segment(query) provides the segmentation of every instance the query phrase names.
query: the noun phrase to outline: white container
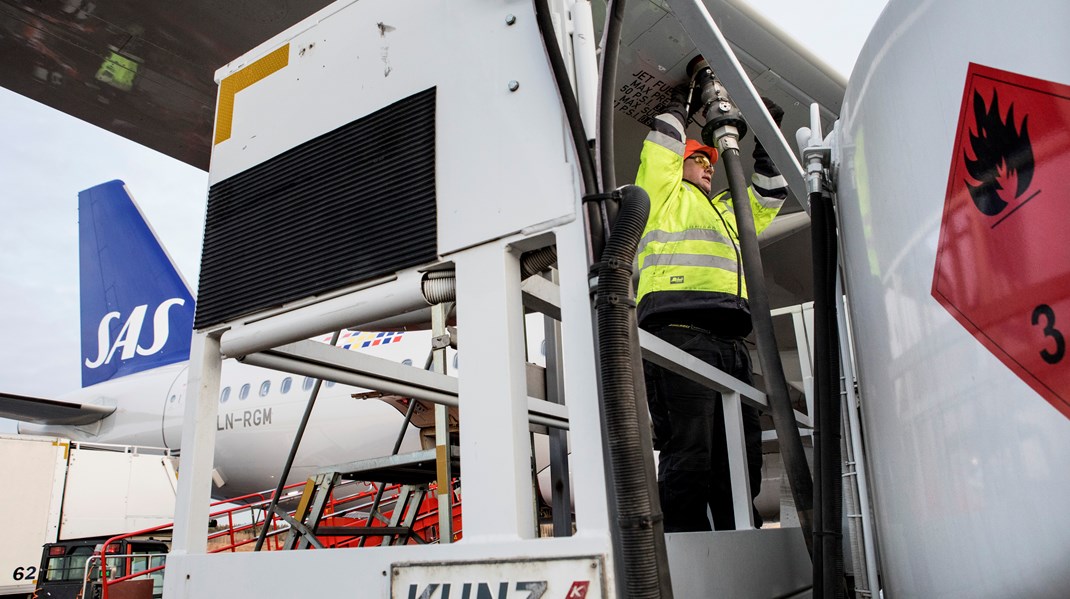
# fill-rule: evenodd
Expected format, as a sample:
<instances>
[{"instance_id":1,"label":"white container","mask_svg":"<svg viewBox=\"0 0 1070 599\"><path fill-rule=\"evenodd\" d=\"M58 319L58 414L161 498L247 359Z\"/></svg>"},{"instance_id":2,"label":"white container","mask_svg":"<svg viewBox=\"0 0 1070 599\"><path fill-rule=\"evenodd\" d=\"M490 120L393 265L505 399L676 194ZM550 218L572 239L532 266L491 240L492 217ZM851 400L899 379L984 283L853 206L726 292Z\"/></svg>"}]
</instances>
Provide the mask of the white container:
<instances>
[{"instance_id":1,"label":"white container","mask_svg":"<svg viewBox=\"0 0 1070 599\"><path fill-rule=\"evenodd\" d=\"M997 1L922 2L891 0L867 41L848 86L833 156L838 168L839 208L861 388L863 423L870 464L885 597L1065 597L1070 591L1070 513L1064 507L1070 488L1070 381L1063 331L1070 331L1070 254L1063 231L1070 218L1070 190L1060 179L1070 173L1070 92L1070 46L1064 29L1070 21L1070 3L1037 0L1011 4ZM1007 178L999 195L1009 202L998 214L986 215L974 204L965 184L982 186L965 168L965 160L979 160L983 142L971 143L969 134L979 135L975 90L988 114L995 90L999 95L999 122L982 123L992 140L999 125L1020 133L1028 113L1028 141L999 144L1025 178L1023 147L1033 153L1033 176L1023 190Z\"/></svg>"},{"instance_id":2,"label":"white container","mask_svg":"<svg viewBox=\"0 0 1070 599\"><path fill-rule=\"evenodd\" d=\"M41 558L42 544L57 540L67 462L68 442L54 437L23 437L0 434L0 524L2 535L0 545L0 595L33 593Z\"/></svg>"},{"instance_id":3,"label":"white container","mask_svg":"<svg viewBox=\"0 0 1070 599\"><path fill-rule=\"evenodd\" d=\"M126 446L72 445L70 440L54 437L0 434L0 559L0 595L33 593L44 544L57 541L93 537L107 537L169 523L174 519L176 475L170 458L159 450Z\"/></svg>"}]
</instances>

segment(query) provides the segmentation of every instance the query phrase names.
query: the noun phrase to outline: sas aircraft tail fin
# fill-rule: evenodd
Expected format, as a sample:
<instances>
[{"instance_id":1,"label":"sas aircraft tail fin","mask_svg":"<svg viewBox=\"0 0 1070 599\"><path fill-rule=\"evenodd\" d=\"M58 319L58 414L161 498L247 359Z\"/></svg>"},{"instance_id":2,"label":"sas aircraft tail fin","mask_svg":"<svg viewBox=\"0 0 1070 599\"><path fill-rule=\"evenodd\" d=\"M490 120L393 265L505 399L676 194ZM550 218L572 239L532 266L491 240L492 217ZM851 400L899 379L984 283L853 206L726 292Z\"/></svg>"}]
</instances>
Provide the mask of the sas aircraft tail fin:
<instances>
[{"instance_id":1,"label":"sas aircraft tail fin","mask_svg":"<svg viewBox=\"0 0 1070 599\"><path fill-rule=\"evenodd\" d=\"M188 286L138 207L122 181L114 180L79 192L80 280L82 380L83 387L188 359L194 311L194 299Z\"/></svg>"}]
</instances>

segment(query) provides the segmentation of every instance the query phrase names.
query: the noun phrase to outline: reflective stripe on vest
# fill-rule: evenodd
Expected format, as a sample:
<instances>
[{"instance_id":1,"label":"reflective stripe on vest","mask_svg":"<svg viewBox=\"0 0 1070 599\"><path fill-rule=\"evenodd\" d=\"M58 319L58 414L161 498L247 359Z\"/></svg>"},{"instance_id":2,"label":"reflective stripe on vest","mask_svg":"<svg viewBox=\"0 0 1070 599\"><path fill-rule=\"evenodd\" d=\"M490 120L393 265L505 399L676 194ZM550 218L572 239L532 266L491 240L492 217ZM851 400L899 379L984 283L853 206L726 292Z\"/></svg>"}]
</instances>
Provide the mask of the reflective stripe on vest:
<instances>
[{"instance_id":1,"label":"reflective stripe on vest","mask_svg":"<svg viewBox=\"0 0 1070 599\"><path fill-rule=\"evenodd\" d=\"M661 243L665 243L690 240L697 241L713 242L728 245L732 243L725 235L718 231L709 229L689 229L683 231L673 232L661 230L652 230L647 232L640 241L638 245L638 254L643 254L648 243L654 242Z\"/></svg>"},{"instance_id":2,"label":"reflective stripe on vest","mask_svg":"<svg viewBox=\"0 0 1070 599\"><path fill-rule=\"evenodd\" d=\"M651 254L644 259L641 269L645 269L654 266L674 266L715 268L733 273L738 273L736 259L704 254Z\"/></svg>"}]
</instances>

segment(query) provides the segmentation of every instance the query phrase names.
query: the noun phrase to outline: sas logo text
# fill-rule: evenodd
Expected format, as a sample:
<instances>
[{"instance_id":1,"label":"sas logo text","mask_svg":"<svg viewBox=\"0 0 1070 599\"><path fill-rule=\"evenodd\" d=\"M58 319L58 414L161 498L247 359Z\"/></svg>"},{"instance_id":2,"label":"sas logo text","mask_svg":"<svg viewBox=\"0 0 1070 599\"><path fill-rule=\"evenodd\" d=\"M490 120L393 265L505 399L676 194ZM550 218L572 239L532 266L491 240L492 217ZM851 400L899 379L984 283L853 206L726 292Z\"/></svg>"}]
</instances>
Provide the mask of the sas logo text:
<instances>
[{"instance_id":1,"label":"sas logo text","mask_svg":"<svg viewBox=\"0 0 1070 599\"><path fill-rule=\"evenodd\" d=\"M98 351L95 359L86 358L84 363L87 368L95 369L104 364L109 364L118 351L120 360L128 360L136 355L147 356L159 353L167 343L169 335L169 310L174 306L183 306L186 300L179 298L172 298L163 302L155 309L152 319L152 343L147 348L141 344L142 331L148 308L148 304L136 306L126 319L113 343L110 334L112 323L122 319L122 313L115 311L107 313L99 323L97 331Z\"/></svg>"}]
</instances>

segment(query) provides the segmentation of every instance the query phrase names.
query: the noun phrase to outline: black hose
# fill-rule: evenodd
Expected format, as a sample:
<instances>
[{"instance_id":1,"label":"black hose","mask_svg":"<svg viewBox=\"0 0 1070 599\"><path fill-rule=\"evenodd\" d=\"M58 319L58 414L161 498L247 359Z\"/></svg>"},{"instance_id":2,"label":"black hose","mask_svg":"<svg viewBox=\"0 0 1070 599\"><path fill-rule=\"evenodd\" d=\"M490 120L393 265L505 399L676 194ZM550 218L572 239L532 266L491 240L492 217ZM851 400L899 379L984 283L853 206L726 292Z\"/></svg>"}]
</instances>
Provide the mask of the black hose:
<instances>
[{"instance_id":1,"label":"black hose","mask_svg":"<svg viewBox=\"0 0 1070 599\"><path fill-rule=\"evenodd\" d=\"M738 149L724 149L721 154L728 180L741 248L743 264L760 362L766 385L766 391L784 463L800 524L808 550L813 555L812 537L813 483L805 456L774 334L763 268L749 198L748 187Z\"/></svg>"},{"instance_id":2,"label":"black hose","mask_svg":"<svg viewBox=\"0 0 1070 599\"><path fill-rule=\"evenodd\" d=\"M421 289L424 299L431 305L456 301L456 270L450 269L426 272L421 281ZM557 263L557 246L548 246L526 252L520 257L521 280L525 280L536 274L546 271Z\"/></svg>"},{"instance_id":3,"label":"black hose","mask_svg":"<svg viewBox=\"0 0 1070 599\"><path fill-rule=\"evenodd\" d=\"M547 0L534 0L535 17L540 32L566 117L578 160L584 195L594 193L598 190L593 158L587 142L578 103L572 88L566 67L558 45L548 6ZM605 237L603 224L598 206L593 203L586 203L584 214L584 222L588 233L587 241L588 264L598 260Z\"/></svg>"},{"instance_id":4,"label":"black hose","mask_svg":"<svg viewBox=\"0 0 1070 599\"><path fill-rule=\"evenodd\" d=\"M830 387L830 407L825 425L834 433L826 437L827 449L824 458L828 483L824 488L824 500L828 506L825 519L825 559L832 558L832 570L826 568L826 588L836 588L834 598L839 599L846 596L846 583L844 575L842 518L843 514L842 439L841 429L842 411L840 373L840 353L836 296L836 274L838 270L838 252L835 214L828 203L825 218L827 224L828 252L826 267L828 273L826 293L829 298L827 315L829 343L827 358L827 375ZM831 470L828 464L836 464Z\"/></svg>"},{"instance_id":5,"label":"black hose","mask_svg":"<svg viewBox=\"0 0 1070 599\"><path fill-rule=\"evenodd\" d=\"M648 482L653 479L652 448L643 443L639 401L632 373L636 345L635 303L631 277L636 248L646 224L649 210L649 197L641 187L631 185L620 188L621 210L598 267L598 289L595 303L604 418L609 448L610 465L620 551L619 571L623 594L628 597L671 597L671 584L665 551L663 522L656 496L651 493ZM649 445L649 430L646 437Z\"/></svg>"},{"instance_id":6,"label":"black hose","mask_svg":"<svg viewBox=\"0 0 1070 599\"><path fill-rule=\"evenodd\" d=\"M813 515L813 596L825 598L825 544L822 540L825 530L824 482L826 478L825 453L823 449L825 438L825 412L827 408L828 388L828 374L825 363L828 352L828 341L826 315L828 298L825 294L825 257L828 253L828 238L825 234L825 208L819 194L810 194L810 249L813 261L813 326L814 330L813 349L814 361L813 384L813 478L817 481L813 488L813 505L818 506Z\"/></svg>"},{"instance_id":7,"label":"black hose","mask_svg":"<svg viewBox=\"0 0 1070 599\"><path fill-rule=\"evenodd\" d=\"M584 202L583 216L587 235L587 262L598 274L596 337L606 457L610 464L609 509L618 526L611 527L617 578L622 597L672 598L672 594L661 513L656 492L652 492L649 482L654 480L649 425L641 426L646 414L639 409L639 397L634 371L639 362L634 295L631 280L632 263L649 211L649 196L640 188L628 185L613 195L619 196L619 205L610 200ZM536 17L577 152L585 197L599 192L578 106L554 34L546 0L534 0ZM615 67L623 18L623 0L615 0L609 15L603 52L612 52L613 60L603 60L600 107L600 124L609 121L610 126L600 126L602 182L601 190L613 189L612 106L615 83ZM615 234L608 236L611 223Z\"/></svg>"},{"instance_id":8,"label":"black hose","mask_svg":"<svg viewBox=\"0 0 1070 599\"><path fill-rule=\"evenodd\" d=\"M546 271L557 262L557 250L556 245L529 251L522 254L520 259L521 273L521 280L525 280L536 274Z\"/></svg>"},{"instance_id":9,"label":"black hose","mask_svg":"<svg viewBox=\"0 0 1070 599\"><path fill-rule=\"evenodd\" d=\"M829 241L829 250L826 265L829 273L826 292L829 298L828 318L829 326L828 376L832 389L832 408L828 422L834 432L827 457L837 464L826 496L830 501L830 511L826 518L826 528L832 523L834 537L831 541L834 569L831 580L837 581L837 597L846 596L843 559L842 528L843 494L842 458L842 416L840 354L836 290L836 274L838 270L838 257L837 228L835 215L831 202L826 209L827 234ZM829 545L826 545L826 558L830 555Z\"/></svg>"},{"instance_id":10,"label":"black hose","mask_svg":"<svg viewBox=\"0 0 1070 599\"><path fill-rule=\"evenodd\" d=\"M824 492L822 481L826 478L823 447L825 427L824 420L829 389L825 362L828 351L828 341L826 315L825 277L824 258L827 254L827 240L823 219L824 207L819 194L811 193L811 243L814 289L814 407L815 413L811 415L813 424L813 476L815 481L813 502L817 507L813 519L812 577L815 597L824 598L825 547L822 538L825 523Z\"/></svg>"},{"instance_id":11,"label":"black hose","mask_svg":"<svg viewBox=\"0 0 1070 599\"><path fill-rule=\"evenodd\" d=\"M837 254L835 218L827 199L821 192L810 194L812 251L814 268L815 392L816 423L815 436L815 478L814 503L818 507L814 519L814 552L813 575L815 597L843 597L845 593L842 547L842 464L840 424L841 416L838 327L835 296L835 274L837 270Z\"/></svg>"}]
</instances>

